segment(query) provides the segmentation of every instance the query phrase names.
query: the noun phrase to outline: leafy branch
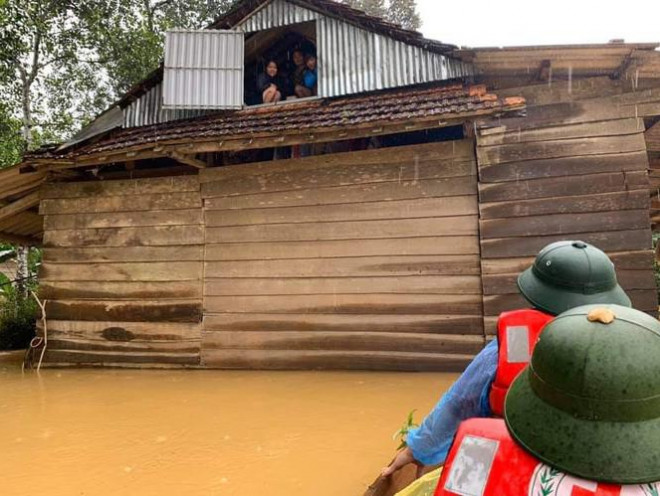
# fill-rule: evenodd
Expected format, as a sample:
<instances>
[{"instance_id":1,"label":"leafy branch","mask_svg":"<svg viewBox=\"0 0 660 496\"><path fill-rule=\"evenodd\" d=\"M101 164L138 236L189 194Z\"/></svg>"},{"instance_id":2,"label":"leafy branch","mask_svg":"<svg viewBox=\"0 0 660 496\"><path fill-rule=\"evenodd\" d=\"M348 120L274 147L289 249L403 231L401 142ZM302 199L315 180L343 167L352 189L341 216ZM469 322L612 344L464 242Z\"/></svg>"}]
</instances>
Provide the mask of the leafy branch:
<instances>
[{"instance_id":1,"label":"leafy branch","mask_svg":"<svg viewBox=\"0 0 660 496\"><path fill-rule=\"evenodd\" d=\"M408 414L407 418L401 427L395 432L393 436L393 440L400 439L400 443L396 450L399 450L407 446L406 438L410 430L419 426L416 422L415 424L413 417L416 410L411 410Z\"/></svg>"}]
</instances>

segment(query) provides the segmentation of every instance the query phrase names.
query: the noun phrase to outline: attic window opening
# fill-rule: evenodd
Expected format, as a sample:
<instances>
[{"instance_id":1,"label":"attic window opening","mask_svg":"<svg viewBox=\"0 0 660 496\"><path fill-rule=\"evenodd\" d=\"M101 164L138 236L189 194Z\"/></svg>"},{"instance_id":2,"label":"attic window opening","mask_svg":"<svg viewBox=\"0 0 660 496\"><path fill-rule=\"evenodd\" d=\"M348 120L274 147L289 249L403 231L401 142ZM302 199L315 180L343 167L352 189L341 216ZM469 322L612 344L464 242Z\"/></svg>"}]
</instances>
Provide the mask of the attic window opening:
<instances>
[{"instance_id":1,"label":"attic window opening","mask_svg":"<svg viewBox=\"0 0 660 496\"><path fill-rule=\"evenodd\" d=\"M245 45L245 73L244 82L245 104L250 105L292 101L316 96L318 85L318 67L316 33L316 21L311 21L257 32L246 36Z\"/></svg>"},{"instance_id":2,"label":"attic window opening","mask_svg":"<svg viewBox=\"0 0 660 496\"><path fill-rule=\"evenodd\" d=\"M174 30L166 33L164 73L162 91L162 109L166 112L190 111L200 113L218 110L239 109L246 105L281 102L316 96L318 84L316 22L312 21L247 33L237 30Z\"/></svg>"}]
</instances>

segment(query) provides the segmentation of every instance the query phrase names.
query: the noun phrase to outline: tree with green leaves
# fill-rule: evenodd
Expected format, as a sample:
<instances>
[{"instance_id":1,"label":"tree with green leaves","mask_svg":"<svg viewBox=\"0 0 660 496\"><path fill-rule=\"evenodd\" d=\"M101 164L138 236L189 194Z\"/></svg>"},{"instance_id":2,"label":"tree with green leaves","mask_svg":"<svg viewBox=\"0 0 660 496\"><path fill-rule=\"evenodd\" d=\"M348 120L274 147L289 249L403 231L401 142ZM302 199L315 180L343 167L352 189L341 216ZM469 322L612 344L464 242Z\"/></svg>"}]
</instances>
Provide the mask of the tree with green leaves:
<instances>
[{"instance_id":1,"label":"tree with green leaves","mask_svg":"<svg viewBox=\"0 0 660 496\"><path fill-rule=\"evenodd\" d=\"M88 0L81 2L70 0L0 0L0 100L13 104L7 111L21 120L23 138L28 150L45 142L65 140L122 94L156 68L162 58L165 31L174 28L203 28L224 12L232 3L228 0Z\"/></svg>"},{"instance_id":2,"label":"tree with green leaves","mask_svg":"<svg viewBox=\"0 0 660 496\"><path fill-rule=\"evenodd\" d=\"M37 302L21 294L20 289L13 286L10 278L0 271L0 350L27 348L36 331ZM10 245L0 243L0 266L15 258L17 249ZM30 252L29 263L30 273L35 274L40 261L41 254L37 249ZM25 282L28 289L36 290L36 282L32 278Z\"/></svg>"},{"instance_id":3,"label":"tree with green leaves","mask_svg":"<svg viewBox=\"0 0 660 496\"><path fill-rule=\"evenodd\" d=\"M19 161L22 155L24 146L21 127L21 122L18 118L13 117L6 102L0 102L0 169L13 165Z\"/></svg>"},{"instance_id":4,"label":"tree with green leaves","mask_svg":"<svg viewBox=\"0 0 660 496\"><path fill-rule=\"evenodd\" d=\"M98 87L91 67L84 65L82 57L86 50L84 29L67 1L57 0L13 0L0 2L0 92L4 104L2 126L8 134L12 134L14 130L12 117L16 115L20 123L23 150L31 150L40 145L43 140L60 140L69 133L74 124L78 108L84 117L89 117L89 110L86 99L80 97ZM19 296L27 298L27 288L29 247L18 246L16 251L17 267L16 281ZM3 146L10 159L15 159L14 140Z\"/></svg>"},{"instance_id":5,"label":"tree with green leaves","mask_svg":"<svg viewBox=\"0 0 660 496\"><path fill-rule=\"evenodd\" d=\"M421 19L417 11L415 0L344 0L344 2L357 9L363 10L370 15L382 18L392 23L400 25L406 29L416 30L420 28L421 24Z\"/></svg>"},{"instance_id":6,"label":"tree with green leaves","mask_svg":"<svg viewBox=\"0 0 660 496\"><path fill-rule=\"evenodd\" d=\"M345 3L349 4L352 7L363 11L370 15L377 17L383 18L387 18L387 11L386 7L385 0L345 0L344 4Z\"/></svg>"},{"instance_id":7,"label":"tree with green leaves","mask_svg":"<svg viewBox=\"0 0 660 496\"><path fill-rule=\"evenodd\" d=\"M398 24L407 29L418 30L421 26L421 19L417 10L415 0L390 0L387 15L387 19L391 22Z\"/></svg>"},{"instance_id":8,"label":"tree with green leaves","mask_svg":"<svg viewBox=\"0 0 660 496\"><path fill-rule=\"evenodd\" d=\"M164 36L166 31L174 28L189 29L199 29L205 27L227 10L232 5L232 0L162 0L158 1L146 0L88 0L77 7L77 15L86 23L90 42L97 55L97 62L107 73L109 82L115 95L119 96L143 79L152 71L158 67L163 55Z\"/></svg>"},{"instance_id":9,"label":"tree with green leaves","mask_svg":"<svg viewBox=\"0 0 660 496\"><path fill-rule=\"evenodd\" d=\"M84 27L73 11L71 2L60 0L20 0L0 1L0 18L4 22L0 28L0 90L4 101L14 105L7 110L20 119L25 148L29 150L48 140L59 140L65 138L78 123L87 119L96 109L90 109L88 95L93 92L97 94L100 89L93 66L85 63L85 58L89 51Z\"/></svg>"}]
</instances>

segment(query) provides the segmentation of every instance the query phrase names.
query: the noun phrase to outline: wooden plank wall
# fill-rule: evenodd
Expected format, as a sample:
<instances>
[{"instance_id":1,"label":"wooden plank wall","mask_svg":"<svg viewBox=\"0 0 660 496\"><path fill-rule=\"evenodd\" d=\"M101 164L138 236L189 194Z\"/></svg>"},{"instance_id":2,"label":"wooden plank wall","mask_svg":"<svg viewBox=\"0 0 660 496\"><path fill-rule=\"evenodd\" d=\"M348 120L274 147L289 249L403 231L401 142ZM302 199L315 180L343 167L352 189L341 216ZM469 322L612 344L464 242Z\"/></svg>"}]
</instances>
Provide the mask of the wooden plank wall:
<instances>
[{"instance_id":1,"label":"wooden plank wall","mask_svg":"<svg viewBox=\"0 0 660 496\"><path fill-rule=\"evenodd\" d=\"M203 252L204 234L199 180L197 176L82 183L52 184L45 187L40 208L44 218L45 233L40 296L47 301L48 345L46 360L49 364L78 364L124 366L195 366L199 364L201 332Z\"/></svg>"},{"instance_id":2,"label":"wooden plank wall","mask_svg":"<svg viewBox=\"0 0 660 496\"><path fill-rule=\"evenodd\" d=\"M649 162L649 187L651 202L651 221L655 233L660 227L660 122L657 122L645 131L645 137Z\"/></svg>"},{"instance_id":3,"label":"wooden plank wall","mask_svg":"<svg viewBox=\"0 0 660 496\"><path fill-rule=\"evenodd\" d=\"M460 370L484 344L479 257L476 170L473 141L458 141L321 156L292 160L225 167L201 172L206 228L206 239L202 365L207 367L284 369L307 368L344 368L394 370Z\"/></svg>"},{"instance_id":4,"label":"wooden plank wall","mask_svg":"<svg viewBox=\"0 0 660 496\"><path fill-rule=\"evenodd\" d=\"M651 205L651 221L654 233L660 231L660 151L649 151L648 155L649 161L649 190Z\"/></svg>"},{"instance_id":5,"label":"wooden plank wall","mask_svg":"<svg viewBox=\"0 0 660 496\"><path fill-rule=\"evenodd\" d=\"M653 275L649 210L647 160L642 119L633 117L598 119L593 113L583 112L577 117L573 111L569 121L564 123L561 110L554 115L531 109L530 116L511 125L481 130L476 138L479 169L480 226L484 300L485 328L488 333L494 333L497 316L502 311L527 306L518 293L515 281L518 273L530 265L535 254L549 242L567 239L580 239L594 244L610 254L616 265L620 282L637 308L656 314L658 305L655 283ZM602 115L617 116L618 110L602 102L594 111Z\"/></svg>"}]
</instances>

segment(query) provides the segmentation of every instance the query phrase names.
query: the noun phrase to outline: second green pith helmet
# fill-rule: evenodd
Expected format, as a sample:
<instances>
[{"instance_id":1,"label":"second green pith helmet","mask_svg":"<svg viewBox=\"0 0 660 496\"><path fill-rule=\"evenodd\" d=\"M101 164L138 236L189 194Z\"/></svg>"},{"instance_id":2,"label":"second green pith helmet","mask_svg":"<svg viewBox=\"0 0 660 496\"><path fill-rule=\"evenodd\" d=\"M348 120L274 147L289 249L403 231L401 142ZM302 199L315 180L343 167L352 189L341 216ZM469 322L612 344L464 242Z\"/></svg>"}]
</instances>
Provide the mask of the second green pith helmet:
<instances>
[{"instance_id":1,"label":"second green pith helmet","mask_svg":"<svg viewBox=\"0 0 660 496\"><path fill-rule=\"evenodd\" d=\"M616 304L631 307L631 301L617 282L614 265L607 255L596 247L581 241L563 241L549 244L539 252L533 265L519 275L517 282L520 292L534 307L553 315L557 315L569 309L586 304L603 303Z\"/></svg>"},{"instance_id":2,"label":"second green pith helmet","mask_svg":"<svg viewBox=\"0 0 660 496\"><path fill-rule=\"evenodd\" d=\"M534 350L530 364L515 380L505 400L505 419L512 436L522 447L547 464L564 472L591 480L621 484L641 484L660 480L660 322L646 314L633 309L616 305L589 305L570 310L557 317L546 326Z\"/></svg>"}]
</instances>

